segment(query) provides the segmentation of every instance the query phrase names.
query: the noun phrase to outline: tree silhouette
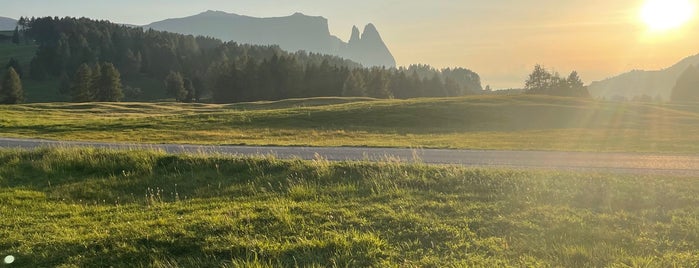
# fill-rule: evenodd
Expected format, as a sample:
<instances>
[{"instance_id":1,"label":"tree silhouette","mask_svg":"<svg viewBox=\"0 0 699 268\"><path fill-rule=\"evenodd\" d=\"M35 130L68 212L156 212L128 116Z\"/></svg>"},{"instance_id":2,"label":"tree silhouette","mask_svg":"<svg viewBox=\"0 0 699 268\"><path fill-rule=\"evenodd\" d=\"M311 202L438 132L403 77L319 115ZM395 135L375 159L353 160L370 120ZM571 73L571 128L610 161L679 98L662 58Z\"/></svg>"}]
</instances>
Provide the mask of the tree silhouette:
<instances>
[{"instance_id":1,"label":"tree silhouette","mask_svg":"<svg viewBox=\"0 0 699 268\"><path fill-rule=\"evenodd\" d=\"M584 85L577 72L573 71L567 78L561 78L557 72L550 72L540 65L536 65L533 71L525 82L525 92L528 94L535 94L559 96L580 97L589 98L590 96L588 89Z\"/></svg>"}]
</instances>

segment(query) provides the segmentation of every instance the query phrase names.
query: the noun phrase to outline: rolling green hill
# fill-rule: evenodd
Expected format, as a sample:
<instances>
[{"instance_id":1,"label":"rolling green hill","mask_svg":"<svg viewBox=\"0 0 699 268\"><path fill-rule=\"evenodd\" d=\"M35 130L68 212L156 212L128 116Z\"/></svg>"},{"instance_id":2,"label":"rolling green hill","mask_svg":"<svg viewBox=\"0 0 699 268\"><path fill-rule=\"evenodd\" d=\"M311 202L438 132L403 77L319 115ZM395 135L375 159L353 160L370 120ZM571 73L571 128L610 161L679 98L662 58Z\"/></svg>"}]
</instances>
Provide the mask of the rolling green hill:
<instances>
[{"instance_id":1,"label":"rolling green hill","mask_svg":"<svg viewBox=\"0 0 699 268\"><path fill-rule=\"evenodd\" d=\"M53 139L155 143L340 146L407 147L536 150L607 151L639 152L699 153L699 107L691 104L620 103L538 96L475 96L469 97L438 99L390 100L330 98L319 98L223 105L209 104L142 103L91 103L75 104L59 103L0 106L0 136L32 137Z\"/></svg>"}]
</instances>

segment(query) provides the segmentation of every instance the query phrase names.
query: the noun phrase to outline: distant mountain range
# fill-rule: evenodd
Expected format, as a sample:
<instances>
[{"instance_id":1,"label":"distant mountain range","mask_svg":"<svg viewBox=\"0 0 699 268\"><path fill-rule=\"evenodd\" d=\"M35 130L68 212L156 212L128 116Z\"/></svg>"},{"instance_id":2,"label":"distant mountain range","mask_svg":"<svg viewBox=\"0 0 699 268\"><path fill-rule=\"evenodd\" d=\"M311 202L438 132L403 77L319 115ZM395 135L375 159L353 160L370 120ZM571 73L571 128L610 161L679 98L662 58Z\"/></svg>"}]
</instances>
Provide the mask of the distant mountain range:
<instances>
[{"instance_id":1,"label":"distant mountain range","mask_svg":"<svg viewBox=\"0 0 699 268\"><path fill-rule=\"evenodd\" d=\"M299 13L285 17L259 18L246 16L218 11L208 11L189 17L168 19L143 26L144 28L184 34L199 35L213 37L226 41L262 45L279 45L282 49L293 52L301 50L338 56L358 62L367 67L377 66L396 67L396 61L373 24L367 24L361 34L356 26L352 29L352 34L348 42L344 42L339 38L330 34L327 19L323 17L309 16Z\"/></svg>"},{"instance_id":2,"label":"distant mountain range","mask_svg":"<svg viewBox=\"0 0 699 268\"><path fill-rule=\"evenodd\" d=\"M684 59L669 68L653 71L636 70L600 81L589 84L589 91L593 96L611 98L617 96L625 97L630 99L637 96L646 95L653 97L660 96L667 101L670 98L672 89L680 75L691 65L695 65L699 66L699 54Z\"/></svg>"},{"instance_id":3,"label":"distant mountain range","mask_svg":"<svg viewBox=\"0 0 699 268\"><path fill-rule=\"evenodd\" d=\"M1 17L0 18L0 31L5 31L14 30L17 24L17 20L11 18Z\"/></svg>"}]
</instances>

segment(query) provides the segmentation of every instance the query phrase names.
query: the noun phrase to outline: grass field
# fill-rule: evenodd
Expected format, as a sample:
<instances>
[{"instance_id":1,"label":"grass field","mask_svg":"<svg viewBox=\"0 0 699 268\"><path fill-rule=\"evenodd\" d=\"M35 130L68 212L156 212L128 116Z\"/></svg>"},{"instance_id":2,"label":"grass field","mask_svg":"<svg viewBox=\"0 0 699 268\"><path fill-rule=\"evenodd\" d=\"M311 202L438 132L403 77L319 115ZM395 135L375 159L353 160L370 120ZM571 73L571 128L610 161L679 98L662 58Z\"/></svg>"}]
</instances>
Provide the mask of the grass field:
<instances>
[{"instance_id":1,"label":"grass field","mask_svg":"<svg viewBox=\"0 0 699 268\"><path fill-rule=\"evenodd\" d=\"M440 148L593 151L678 153L699 153L699 106L692 104L668 104L620 103L537 96L473 96L469 97L442 99L386 100L332 98L305 99L224 105L206 104L145 103L30 104L0 107L0 135L8 137L28 137L67 140L113 141L147 143L244 144L251 145L413 147Z\"/></svg>"},{"instance_id":2,"label":"grass field","mask_svg":"<svg viewBox=\"0 0 699 268\"><path fill-rule=\"evenodd\" d=\"M389 159L381 163L278 160L270 157L248 158L174 155L145 151L112 151L89 149L44 149L33 151L0 150L0 258L10 254L16 258L12 267L368 267L699 267L699 183L696 179L598 174L479 169L394 162Z\"/></svg>"}]
</instances>

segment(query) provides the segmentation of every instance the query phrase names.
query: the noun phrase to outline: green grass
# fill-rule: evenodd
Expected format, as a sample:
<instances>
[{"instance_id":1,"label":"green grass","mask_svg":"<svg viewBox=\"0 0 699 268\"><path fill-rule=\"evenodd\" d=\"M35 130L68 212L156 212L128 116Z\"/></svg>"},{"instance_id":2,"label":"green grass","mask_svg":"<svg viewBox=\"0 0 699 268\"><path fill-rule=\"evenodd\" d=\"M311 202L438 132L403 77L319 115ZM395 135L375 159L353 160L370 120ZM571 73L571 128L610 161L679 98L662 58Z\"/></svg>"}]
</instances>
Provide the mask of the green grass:
<instances>
[{"instance_id":1,"label":"green grass","mask_svg":"<svg viewBox=\"0 0 699 268\"><path fill-rule=\"evenodd\" d=\"M4 69L4 68L12 57L18 60L24 69L28 72L28 67L30 62L32 58L35 54L37 50L37 45L28 45L22 44L18 45L10 43L0 43L0 68Z\"/></svg>"},{"instance_id":2,"label":"green grass","mask_svg":"<svg viewBox=\"0 0 699 268\"><path fill-rule=\"evenodd\" d=\"M13 255L17 259L10 267L392 267L695 267L699 264L699 182L694 178L682 178L559 172L502 170L423 165L419 163L397 163L388 159L381 163L280 160L271 157L241 158L222 156L170 155L147 151L114 151L91 149L41 149L33 151L0 150L0 256Z\"/></svg>"},{"instance_id":3,"label":"green grass","mask_svg":"<svg viewBox=\"0 0 699 268\"><path fill-rule=\"evenodd\" d=\"M672 153L699 153L699 106L692 104L665 104L619 103L537 96L474 96L460 98L401 100L386 100L327 98L304 99L225 105L203 104L147 103L96 103L74 104L56 103L0 106L0 135L12 137L30 137L66 140L114 141L148 143L174 143L308 146L352 146L540 150L639 152Z\"/></svg>"}]
</instances>

